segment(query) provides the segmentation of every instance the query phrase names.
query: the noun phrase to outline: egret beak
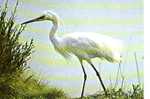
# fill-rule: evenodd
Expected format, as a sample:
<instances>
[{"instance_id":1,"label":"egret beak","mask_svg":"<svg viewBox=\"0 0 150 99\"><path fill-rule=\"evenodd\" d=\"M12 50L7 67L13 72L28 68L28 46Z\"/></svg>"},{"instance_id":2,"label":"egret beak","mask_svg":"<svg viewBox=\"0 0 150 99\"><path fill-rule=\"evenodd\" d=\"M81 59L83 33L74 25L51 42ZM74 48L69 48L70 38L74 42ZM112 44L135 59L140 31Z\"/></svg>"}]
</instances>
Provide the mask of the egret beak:
<instances>
[{"instance_id":1,"label":"egret beak","mask_svg":"<svg viewBox=\"0 0 150 99\"><path fill-rule=\"evenodd\" d=\"M22 23L20 24L22 25L27 24L32 22L41 21L44 19L44 15L30 20L28 21L26 21Z\"/></svg>"}]
</instances>

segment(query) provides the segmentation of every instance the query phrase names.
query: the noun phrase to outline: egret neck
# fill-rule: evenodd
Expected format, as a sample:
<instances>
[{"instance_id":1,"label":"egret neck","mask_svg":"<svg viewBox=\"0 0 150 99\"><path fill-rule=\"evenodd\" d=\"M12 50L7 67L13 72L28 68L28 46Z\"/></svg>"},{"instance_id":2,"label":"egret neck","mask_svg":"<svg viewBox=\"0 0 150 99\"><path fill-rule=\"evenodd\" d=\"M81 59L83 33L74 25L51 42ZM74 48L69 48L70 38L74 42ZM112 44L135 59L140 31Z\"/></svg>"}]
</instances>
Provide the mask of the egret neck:
<instances>
[{"instance_id":1,"label":"egret neck","mask_svg":"<svg viewBox=\"0 0 150 99\"><path fill-rule=\"evenodd\" d=\"M50 31L49 36L50 41L51 41L56 48L55 44L56 46L58 43L58 41L56 37L55 38L55 34L58 28L58 21L52 21L53 25Z\"/></svg>"}]
</instances>

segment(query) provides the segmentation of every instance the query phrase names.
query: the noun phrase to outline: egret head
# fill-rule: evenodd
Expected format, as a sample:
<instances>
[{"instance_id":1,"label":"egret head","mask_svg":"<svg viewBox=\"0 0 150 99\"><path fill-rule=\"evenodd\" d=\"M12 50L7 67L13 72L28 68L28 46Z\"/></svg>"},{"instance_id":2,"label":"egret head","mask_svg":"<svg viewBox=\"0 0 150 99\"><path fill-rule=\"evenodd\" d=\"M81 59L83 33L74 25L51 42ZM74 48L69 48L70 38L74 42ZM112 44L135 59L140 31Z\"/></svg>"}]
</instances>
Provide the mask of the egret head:
<instances>
[{"instance_id":1,"label":"egret head","mask_svg":"<svg viewBox=\"0 0 150 99\"><path fill-rule=\"evenodd\" d=\"M28 24L28 23L40 21L49 20L55 23L61 23L61 21L59 17L56 13L53 12L48 10L49 11L44 11L44 13L40 16L36 18L32 19L22 23L23 24Z\"/></svg>"}]
</instances>

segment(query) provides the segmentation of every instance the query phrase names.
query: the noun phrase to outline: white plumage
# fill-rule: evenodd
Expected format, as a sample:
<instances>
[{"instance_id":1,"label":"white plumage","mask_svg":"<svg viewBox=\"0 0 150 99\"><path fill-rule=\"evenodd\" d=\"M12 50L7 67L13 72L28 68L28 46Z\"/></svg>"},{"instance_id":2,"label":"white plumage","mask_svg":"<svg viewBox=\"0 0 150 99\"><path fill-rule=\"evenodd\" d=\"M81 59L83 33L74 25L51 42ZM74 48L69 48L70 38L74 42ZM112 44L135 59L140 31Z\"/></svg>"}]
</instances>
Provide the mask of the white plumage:
<instances>
[{"instance_id":1,"label":"white plumage","mask_svg":"<svg viewBox=\"0 0 150 99\"><path fill-rule=\"evenodd\" d=\"M66 35L62 36L64 37L57 38L58 42L61 42L56 46L56 50L64 56L70 56L70 54L74 54L75 55L79 58L86 60L90 60L91 58L95 58L97 57L101 59L104 59L110 62L120 62L121 59L120 54L122 48L122 44L120 40L114 39L110 37L94 33L86 32L77 32L73 33L70 33Z\"/></svg>"},{"instance_id":2,"label":"white plumage","mask_svg":"<svg viewBox=\"0 0 150 99\"><path fill-rule=\"evenodd\" d=\"M60 20L60 19L57 14L51 11L45 11L43 15L37 18L27 21L21 24L26 24L32 22L48 20L52 22L53 24L53 25L49 34L50 41L51 41L54 46L55 49L62 55L67 58L69 56L72 54L78 57L79 60L81 64L83 70L84 76L83 88L82 89L81 98L83 97L85 84L87 76L82 61L85 60L90 64L95 71L102 86L106 94L107 94L106 88L105 87L103 83L100 75L94 66L91 61L92 58L96 58L97 57L103 60L105 59L106 60L110 62L119 62L121 61L121 57L120 53L122 48L122 44L120 40L114 39L110 37L94 33L90 33L84 32L86 33L80 32L68 33L68 34L61 37L56 37L55 34L59 24Z\"/></svg>"}]
</instances>

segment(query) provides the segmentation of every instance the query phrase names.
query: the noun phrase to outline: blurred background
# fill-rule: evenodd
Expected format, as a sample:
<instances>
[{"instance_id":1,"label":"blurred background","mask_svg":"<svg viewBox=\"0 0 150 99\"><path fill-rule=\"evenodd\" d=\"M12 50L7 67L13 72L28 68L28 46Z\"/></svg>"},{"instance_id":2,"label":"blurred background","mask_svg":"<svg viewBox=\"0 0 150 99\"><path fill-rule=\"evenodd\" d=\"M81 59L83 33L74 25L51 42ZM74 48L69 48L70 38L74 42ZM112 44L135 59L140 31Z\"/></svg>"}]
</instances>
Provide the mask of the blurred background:
<instances>
[{"instance_id":1,"label":"blurred background","mask_svg":"<svg viewBox=\"0 0 150 99\"><path fill-rule=\"evenodd\" d=\"M124 42L125 49L123 53L123 62L121 65L121 72L118 77L118 86L121 86L122 77L120 76L123 75L124 77L124 87L130 87L134 83L139 83L138 79L140 79L140 82L143 83L143 61L144 57L143 53L144 45L143 37L144 33L143 26L143 0L37 0L19 0L19 4L17 12L16 20L18 24L30 19L38 16L42 14L46 10L51 10L59 15L63 22L59 28L56 34L60 36L68 33L75 32L94 32L110 36L114 38L118 38ZM39 75L44 82L49 84L49 85L61 88L67 93L71 96L79 96L82 88L83 76L82 69L79 62L74 55L70 60L66 60L55 51L48 37L49 32L53 23L45 21L46 22L33 23L28 25L22 35L22 40L29 40L34 37L34 44L35 46L33 55L32 53L32 58L29 64L34 72ZM98 59L94 59L93 62L101 74L105 84L109 87L114 86L119 65L106 62L107 61L102 61ZM88 75L85 91L85 95L92 94L99 90L100 85L93 69L85 62L84 64ZM17 0L9 0L10 8L13 7ZM136 60L138 65L139 69L139 76L138 78ZM4 0L0 0L0 4L4 2ZM136 54L136 59L135 58L135 52Z\"/></svg>"}]
</instances>

